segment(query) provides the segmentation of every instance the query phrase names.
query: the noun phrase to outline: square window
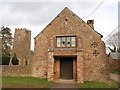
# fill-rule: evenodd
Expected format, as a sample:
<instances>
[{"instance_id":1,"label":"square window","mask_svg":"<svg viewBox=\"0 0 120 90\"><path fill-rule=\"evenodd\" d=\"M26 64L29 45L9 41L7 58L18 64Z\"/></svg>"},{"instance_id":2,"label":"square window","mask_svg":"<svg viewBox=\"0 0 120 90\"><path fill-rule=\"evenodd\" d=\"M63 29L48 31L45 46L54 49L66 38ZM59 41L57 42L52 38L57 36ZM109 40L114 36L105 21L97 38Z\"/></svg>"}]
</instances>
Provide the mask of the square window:
<instances>
[{"instance_id":1,"label":"square window","mask_svg":"<svg viewBox=\"0 0 120 90\"><path fill-rule=\"evenodd\" d=\"M62 47L65 47L66 46L66 42L65 37L62 37L61 39Z\"/></svg>"},{"instance_id":2,"label":"square window","mask_svg":"<svg viewBox=\"0 0 120 90\"><path fill-rule=\"evenodd\" d=\"M67 47L69 47L71 46L71 37L66 37L67 39L67 43L66 41Z\"/></svg>"},{"instance_id":3,"label":"square window","mask_svg":"<svg viewBox=\"0 0 120 90\"><path fill-rule=\"evenodd\" d=\"M61 45L61 38L59 36L57 39L57 47L60 47Z\"/></svg>"},{"instance_id":4,"label":"square window","mask_svg":"<svg viewBox=\"0 0 120 90\"><path fill-rule=\"evenodd\" d=\"M57 47L75 47L76 45L76 37L74 36L58 36L60 37L56 37L56 41L57 39L56 43Z\"/></svg>"},{"instance_id":5,"label":"square window","mask_svg":"<svg viewBox=\"0 0 120 90\"><path fill-rule=\"evenodd\" d=\"M77 46L76 45L75 37L71 37L71 46L73 47Z\"/></svg>"}]
</instances>

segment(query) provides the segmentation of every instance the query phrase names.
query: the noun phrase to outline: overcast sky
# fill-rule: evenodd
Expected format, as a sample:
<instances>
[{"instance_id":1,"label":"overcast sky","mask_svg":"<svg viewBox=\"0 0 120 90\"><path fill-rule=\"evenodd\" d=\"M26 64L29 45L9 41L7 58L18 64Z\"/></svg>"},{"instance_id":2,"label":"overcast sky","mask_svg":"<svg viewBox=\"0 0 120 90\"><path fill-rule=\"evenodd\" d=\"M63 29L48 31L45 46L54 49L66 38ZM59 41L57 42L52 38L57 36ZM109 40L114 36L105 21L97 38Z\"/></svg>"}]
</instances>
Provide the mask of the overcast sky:
<instances>
[{"instance_id":1,"label":"overcast sky","mask_svg":"<svg viewBox=\"0 0 120 90\"><path fill-rule=\"evenodd\" d=\"M67 7L76 14L82 19L86 22L87 20L94 19L94 24L95 30L102 34L104 37L102 38L104 38L114 30L118 25L118 1L120 0L91 0L93 1L87 0L80 0L70 1L72 2L64 1L60 0L59 2L52 1L52 2L45 1L27 2L15 2L15 0L10 0L13 2L4 2L8 0L0 0L2 1L0 4L0 26L6 26L10 28L11 28L13 35L14 35L15 28L25 28L32 31L32 38L31 45L31 49L34 50L34 40L33 38L43 30L48 23L52 21L57 14L66 7ZM93 14L88 17L88 16L102 1L103 3ZM20 1L24 1L26 0L22 0Z\"/></svg>"}]
</instances>

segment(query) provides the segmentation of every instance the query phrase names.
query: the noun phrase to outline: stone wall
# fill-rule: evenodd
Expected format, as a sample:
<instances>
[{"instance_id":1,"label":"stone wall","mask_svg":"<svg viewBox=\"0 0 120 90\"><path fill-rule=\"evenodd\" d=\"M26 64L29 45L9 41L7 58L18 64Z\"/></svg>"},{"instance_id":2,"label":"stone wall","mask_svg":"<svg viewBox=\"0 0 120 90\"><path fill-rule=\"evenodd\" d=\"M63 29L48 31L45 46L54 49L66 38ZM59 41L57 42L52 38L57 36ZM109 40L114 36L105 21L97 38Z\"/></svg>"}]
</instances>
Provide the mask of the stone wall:
<instances>
[{"instance_id":1,"label":"stone wall","mask_svg":"<svg viewBox=\"0 0 120 90\"><path fill-rule=\"evenodd\" d=\"M120 60L115 60L111 58L113 57L109 56L109 60L110 70L112 71L116 70L120 70Z\"/></svg>"},{"instance_id":2,"label":"stone wall","mask_svg":"<svg viewBox=\"0 0 120 90\"><path fill-rule=\"evenodd\" d=\"M4 65L0 66L2 67L2 76L31 76L31 66L27 65L21 66L13 66Z\"/></svg>"}]
</instances>

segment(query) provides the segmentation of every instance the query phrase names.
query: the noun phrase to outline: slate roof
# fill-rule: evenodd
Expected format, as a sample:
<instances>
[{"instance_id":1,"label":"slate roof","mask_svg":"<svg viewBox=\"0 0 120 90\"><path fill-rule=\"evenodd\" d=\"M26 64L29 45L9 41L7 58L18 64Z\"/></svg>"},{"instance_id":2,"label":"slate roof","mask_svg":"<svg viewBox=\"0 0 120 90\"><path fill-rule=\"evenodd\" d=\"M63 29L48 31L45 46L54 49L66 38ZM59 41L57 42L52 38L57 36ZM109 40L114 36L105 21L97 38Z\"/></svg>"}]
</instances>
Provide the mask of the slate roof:
<instances>
[{"instance_id":1,"label":"slate roof","mask_svg":"<svg viewBox=\"0 0 120 90\"><path fill-rule=\"evenodd\" d=\"M110 54L109 54L113 59L120 60L120 52L110 52Z\"/></svg>"}]
</instances>

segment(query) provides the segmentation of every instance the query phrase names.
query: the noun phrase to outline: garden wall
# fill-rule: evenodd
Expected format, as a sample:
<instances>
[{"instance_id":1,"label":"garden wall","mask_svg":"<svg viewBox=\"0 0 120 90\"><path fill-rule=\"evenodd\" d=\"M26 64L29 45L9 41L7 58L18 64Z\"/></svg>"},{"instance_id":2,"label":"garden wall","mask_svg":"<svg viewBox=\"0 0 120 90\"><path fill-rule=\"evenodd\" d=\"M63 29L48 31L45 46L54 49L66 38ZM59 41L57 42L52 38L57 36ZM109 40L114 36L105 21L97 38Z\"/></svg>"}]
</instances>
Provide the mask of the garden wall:
<instances>
[{"instance_id":1,"label":"garden wall","mask_svg":"<svg viewBox=\"0 0 120 90\"><path fill-rule=\"evenodd\" d=\"M32 70L30 65L16 66L14 66L2 65L2 76L31 76L31 70Z\"/></svg>"},{"instance_id":2,"label":"garden wall","mask_svg":"<svg viewBox=\"0 0 120 90\"><path fill-rule=\"evenodd\" d=\"M111 55L109 58L109 60L110 70L112 71L116 70L120 70L120 60L116 60L112 59Z\"/></svg>"}]
</instances>

